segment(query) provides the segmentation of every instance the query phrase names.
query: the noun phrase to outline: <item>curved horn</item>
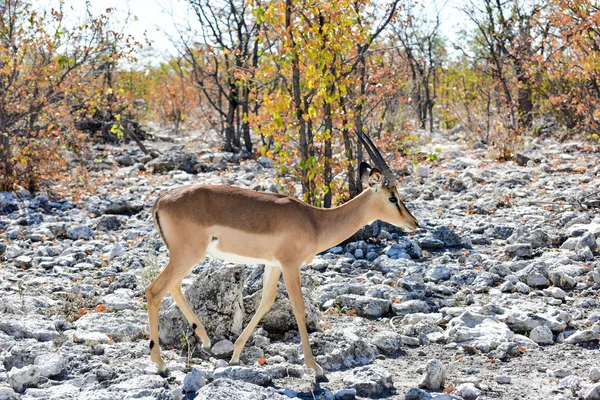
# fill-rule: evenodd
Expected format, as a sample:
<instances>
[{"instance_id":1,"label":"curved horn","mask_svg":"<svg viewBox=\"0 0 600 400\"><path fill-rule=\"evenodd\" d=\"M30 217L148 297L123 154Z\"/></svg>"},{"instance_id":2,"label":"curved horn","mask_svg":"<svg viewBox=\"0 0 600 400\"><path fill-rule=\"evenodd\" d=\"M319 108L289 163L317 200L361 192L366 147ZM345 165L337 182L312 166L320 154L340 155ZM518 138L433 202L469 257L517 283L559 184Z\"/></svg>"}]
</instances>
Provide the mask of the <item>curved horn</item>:
<instances>
[{"instance_id":1,"label":"curved horn","mask_svg":"<svg viewBox=\"0 0 600 400\"><path fill-rule=\"evenodd\" d=\"M385 176L387 182L387 186L391 188L395 186L396 180L395 176L379 151L368 135L362 132L355 131L358 137L367 150L372 160Z\"/></svg>"}]
</instances>

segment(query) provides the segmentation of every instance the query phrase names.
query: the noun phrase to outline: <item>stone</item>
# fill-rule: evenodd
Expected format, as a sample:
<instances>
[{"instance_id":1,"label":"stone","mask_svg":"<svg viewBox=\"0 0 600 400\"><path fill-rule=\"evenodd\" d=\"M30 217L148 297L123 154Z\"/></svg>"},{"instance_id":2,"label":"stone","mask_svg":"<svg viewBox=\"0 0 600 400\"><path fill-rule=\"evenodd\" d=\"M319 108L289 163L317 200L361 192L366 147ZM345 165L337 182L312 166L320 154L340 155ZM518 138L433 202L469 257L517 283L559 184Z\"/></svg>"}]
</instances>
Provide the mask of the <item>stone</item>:
<instances>
[{"instance_id":1,"label":"stone","mask_svg":"<svg viewBox=\"0 0 600 400\"><path fill-rule=\"evenodd\" d=\"M0 387L0 400L19 400L20 396L11 388L7 387Z\"/></svg>"},{"instance_id":2,"label":"stone","mask_svg":"<svg viewBox=\"0 0 600 400\"><path fill-rule=\"evenodd\" d=\"M206 378L204 374L200 369L196 368L192 368L192 369L185 377L183 381L183 392L192 392L194 393L204 386L206 385Z\"/></svg>"},{"instance_id":3,"label":"stone","mask_svg":"<svg viewBox=\"0 0 600 400\"><path fill-rule=\"evenodd\" d=\"M59 332L57 332L53 323L42 316L33 313L26 319L15 318L8 314L0 313L0 331L16 339L29 338L44 342L52 341L59 337Z\"/></svg>"},{"instance_id":4,"label":"stone","mask_svg":"<svg viewBox=\"0 0 600 400\"><path fill-rule=\"evenodd\" d=\"M356 311L357 315L370 318L378 318L389 314L392 304L391 300L350 294L347 294L336 297L334 304L345 309L352 309Z\"/></svg>"},{"instance_id":5,"label":"stone","mask_svg":"<svg viewBox=\"0 0 600 400\"><path fill-rule=\"evenodd\" d=\"M456 178L449 178L448 181L447 186L446 186L449 191L454 192L460 192L464 190L466 190L466 186L464 182L460 179Z\"/></svg>"},{"instance_id":6,"label":"stone","mask_svg":"<svg viewBox=\"0 0 600 400\"><path fill-rule=\"evenodd\" d=\"M101 303L105 305L108 310L114 311L118 311L135 308L136 302L131 299L130 290L126 289L117 289L111 294L107 294L101 298Z\"/></svg>"},{"instance_id":7,"label":"stone","mask_svg":"<svg viewBox=\"0 0 600 400\"><path fill-rule=\"evenodd\" d=\"M91 228L85 225L80 225L76 226L73 226L67 229L67 233L66 234L69 239L74 240L82 239L86 240L90 240L94 237L94 233Z\"/></svg>"},{"instance_id":8,"label":"stone","mask_svg":"<svg viewBox=\"0 0 600 400\"><path fill-rule=\"evenodd\" d=\"M65 369L67 364L65 359L62 355L55 353L46 354L40 355L35 359L34 364L38 367L38 372L41 376L48 377L54 377L60 375Z\"/></svg>"},{"instance_id":9,"label":"stone","mask_svg":"<svg viewBox=\"0 0 600 400\"><path fill-rule=\"evenodd\" d=\"M15 193L7 192L0 192L0 212L5 214L9 214L19 209L19 203Z\"/></svg>"},{"instance_id":10,"label":"stone","mask_svg":"<svg viewBox=\"0 0 600 400\"><path fill-rule=\"evenodd\" d=\"M405 258L408 253L406 247L402 245L398 244L394 244L386 251L386 255L391 259Z\"/></svg>"},{"instance_id":11,"label":"stone","mask_svg":"<svg viewBox=\"0 0 600 400\"><path fill-rule=\"evenodd\" d=\"M598 367L591 367L588 374L588 379L593 382L599 382L600 380L600 368Z\"/></svg>"},{"instance_id":12,"label":"stone","mask_svg":"<svg viewBox=\"0 0 600 400\"><path fill-rule=\"evenodd\" d=\"M266 388L245 382L228 379L217 378L209 384L201 388L196 394L195 400L232 400L236 399L245 400L289 400L289 397L278 393L272 388Z\"/></svg>"},{"instance_id":13,"label":"stone","mask_svg":"<svg viewBox=\"0 0 600 400\"><path fill-rule=\"evenodd\" d=\"M461 239L459 235L453 231L447 226L440 226L434 230L432 234L433 238L442 242L445 247L456 247L461 246Z\"/></svg>"},{"instance_id":14,"label":"stone","mask_svg":"<svg viewBox=\"0 0 600 400\"><path fill-rule=\"evenodd\" d=\"M584 386L578 393L579 399L584 400L600 400L600 383L596 383L598 384L588 385Z\"/></svg>"},{"instance_id":15,"label":"stone","mask_svg":"<svg viewBox=\"0 0 600 400\"><path fill-rule=\"evenodd\" d=\"M398 303L392 303L392 310L395 315L404 315L418 313L429 313L430 309L429 305L425 301L419 300L409 300Z\"/></svg>"},{"instance_id":16,"label":"stone","mask_svg":"<svg viewBox=\"0 0 600 400\"><path fill-rule=\"evenodd\" d=\"M514 286L516 291L522 294L528 294L531 292L531 288L526 284L522 282L517 282Z\"/></svg>"},{"instance_id":17,"label":"stone","mask_svg":"<svg viewBox=\"0 0 600 400\"><path fill-rule=\"evenodd\" d=\"M520 166L526 166L529 161L532 160L530 157L522 152L516 152L514 158L516 163Z\"/></svg>"},{"instance_id":18,"label":"stone","mask_svg":"<svg viewBox=\"0 0 600 400\"><path fill-rule=\"evenodd\" d=\"M534 341L526 336L518 334L513 335L513 343L517 344L518 346L526 349L527 350L534 349L538 349L539 348L539 344Z\"/></svg>"},{"instance_id":19,"label":"stone","mask_svg":"<svg viewBox=\"0 0 600 400\"><path fill-rule=\"evenodd\" d=\"M461 315L450 320L445 333L448 342L455 342L459 343L471 341L478 343L483 343L487 345L497 345L502 342L510 340L515 335L505 323L497 320L492 316L477 314L465 310Z\"/></svg>"},{"instance_id":20,"label":"stone","mask_svg":"<svg viewBox=\"0 0 600 400\"><path fill-rule=\"evenodd\" d=\"M443 389L445 383L446 375L446 369L444 365L440 362L436 360L432 359L427 364L425 368L425 372L419 385L419 387L429 390L436 390Z\"/></svg>"},{"instance_id":21,"label":"stone","mask_svg":"<svg viewBox=\"0 0 600 400\"><path fill-rule=\"evenodd\" d=\"M500 285L499 290L504 293L508 293L512 292L515 288L515 285L510 281L505 281Z\"/></svg>"},{"instance_id":22,"label":"stone","mask_svg":"<svg viewBox=\"0 0 600 400\"><path fill-rule=\"evenodd\" d=\"M564 378L559 381L559 388L566 389L575 389L579 387L580 385L580 380L577 376L573 375L571 375Z\"/></svg>"},{"instance_id":23,"label":"stone","mask_svg":"<svg viewBox=\"0 0 600 400\"><path fill-rule=\"evenodd\" d=\"M540 229L536 229L528 235L521 239L524 241L531 243L533 249L536 249L544 247L548 247L552 246L552 240L547 233Z\"/></svg>"},{"instance_id":24,"label":"stone","mask_svg":"<svg viewBox=\"0 0 600 400\"><path fill-rule=\"evenodd\" d=\"M8 373L8 382L11 387L17 392L23 392L26 388L35 386L41 381L42 377L37 366L33 365L29 365L22 368L17 368L13 367Z\"/></svg>"},{"instance_id":25,"label":"stone","mask_svg":"<svg viewBox=\"0 0 600 400\"><path fill-rule=\"evenodd\" d=\"M160 174L175 170L184 171L191 174L195 174L202 171L202 165L199 163L195 154L178 151L171 151L163 154L147 163L146 168L151 172L155 174Z\"/></svg>"},{"instance_id":26,"label":"stone","mask_svg":"<svg viewBox=\"0 0 600 400\"><path fill-rule=\"evenodd\" d=\"M582 331L578 331L570 336L564 340L564 343L574 344L588 342L598 340L598 334L591 330L586 330Z\"/></svg>"},{"instance_id":27,"label":"stone","mask_svg":"<svg viewBox=\"0 0 600 400\"><path fill-rule=\"evenodd\" d=\"M234 343L228 339L224 339L215 343L211 348L211 352L215 357L220 358L226 358L230 357L233 353L234 349Z\"/></svg>"},{"instance_id":28,"label":"stone","mask_svg":"<svg viewBox=\"0 0 600 400\"><path fill-rule=\"evenodd\" d=\"M116 157L115 158L115 162L120 166L124 166L126 167L134 165L135 162L132 156L128 154L123 154L123 155Z\"/></svg>"},{"instance_id":29,"label":"stone","mask_svg":"<svg viewBox=\"0 0 600 400\"><path fill-rule=\"evenodd\" d=\"M401 339L403 344L409 346L420 346L421 343L419 338L403 335L401 335Z\"/></svg>"},{"instance_id":30,"label":"stone","mask_svg":"<svg viewBox=\"0 0 600 400\"><path fill-rule=\"evenodd\" d=\"M572 370L561 368L563 369L551 370L547 370L546 372L549 377L560 379L569 376L573 374Z\"/></svg>"},{"instance_id":31,"label":"stone","mask_svg":"<svg viewBox=\"0 0 600 400\"><path fill-rule=\"evenodd\" d=\"M499 375L495 377L495 381L499 384L505 385L511 383L511 377L506 375Z\"/></svg>"},{"instance_id":32,"label":"stone","mask_svg":"<svg viewBox=\"0 0 600 400\"><path fill-rule=\"evenodd\" d=\"M375 358L380 353L376 346L371 343L365 336L363 332L356 332L351 329L337 330L331 329L324 333L318 332L312 334L310 338L311 346L317 363L321 365L326 371L334 371L343 368L347 369L372 363ZM298 353L298 345L296 345L285 355L288 360L295 360Z\"/></svg>"},{"instance_id":33,"label":"stone","mask_svg":"<svg viewBox=\"0 0 600 400\"><path fill-rule=\"evenodd\" d=\"M271 383L272 377L267 372L254 368L238 366L231 366L227 367L214 369L214 378L217 379L223 378L233 380L238 380L261 386L265 386Z\"/></svg>"},{"instance_id":34,"label":"stone","mask_svg":"<svg viewBox=\"0 0 600 400\"><path fill-rule=\"evenodd\" d=\"M33 259L28 256L23 255L16 257L14 261L15 265L16 266L20 268L25 269L31 268Z\"/></svg>"},{"instance_id":35,"label":"stone","mask_svg":"<svg viewBox=\"0 0 600 400\"><path fill-rule=\"evenodd\" d=\"M552 331L546 326L542 325L534 328L530 333L529 338L538 344L544 345L553 344L554 340Z\"/></svg>"},{"instance_id":36,"label":"stone","mask_svg":"<svg viewBox=\"0 0 600 400\"><path fill-rule=\"evenodd\" d=\"M473 383L464 383L457 386L457 389L461 397L462 397L466 400L474 400L478 398L482 392L478 389L477 389Z\"/></svg>"},{"instance_id":37,"label":"stone","mask_svg":"<svg viewBox=\"0 0 600 400\"><path fill-rule=\"evenodd\" d=\"M134 376L110 385L109 391L118 393L118 398L163 398L168 391L165 388L167 383L165 379L155 374L153 375L142 375ZM91 396L79 395L80 398L94 398Z\"/></svg>"},{"instance_id":38,"label":"stone","mask_svg":"<svg viewBox=\"0 0 600 400\"><path fill-rule=\"evenodd\" d=\"M442 249L444 248L444 242L433 237L429 236L425 236L425 237L419 239L419 246L423 249L431 250Z\"/></svg>"},{"instance_id":39,"label":"stone","mask_svg":"<svg viewBox=\"0 0 600 400\"><path fill-rule=\"evenodd\" d=\"M404 399L407 400L431 400L432 398L431 394L421 389L417 388L411 388L410 390L406 392Z\"/></svg>"},{"instance_id":40,"label":"stone","mask_svg":"<svg viewBox=\"0 0 600 400\"><path fill-rule=\"evenodd\" d=\"M344 389L337 391L334 395L334 399L337 400L353 400L355 399L357 394L357 390L353 388L349 388L351 389Z\"/></svg>"},{"instance_id":41,"label":"stone","mask_svg":"<svg viewBox=\"0 0 600 400\"><path fill-rule=\"evenodd\" d=\"M558 299L564 300L566 297L566 292L560 288L558 287L549 287L551 288L544 289L543 292L546 296L549 296Z\"/></svg>"},{"instance_id":42,"label":"stone","mask_svg":"<svg viewBox=\"0 0 600 400\"><path fill-rule=\"evenodd\" d=\"M415 168L414 172L418 178L427 178L429 175L429 168L425 166L420 166L420 165Z\"/></svg>"},{"instance_id":43,"label":"stone","mask_svg":"<svg viewBox=\"0 0 600 400\"><path fill-rule=\"evenodd\" d=\"M446 281L450 279L454 271L446 266L435 266L435 267L427 269L425 276L429 279L434 282Z\"/></svg>"},{"instance_id":44,"label":"stone","mask_svg":"<svg viewBox=\"0 0 600 400\"><path fill-rule=\"evenodd\" d=\"M411 244L407 249L409 256L414 259L421 259L423 256L422 250L419 244L416 240L410 240L410 244Z\"/></svg>"},{"instance_id":45,"label":"stone","mask_svg":"<svg viewBox=\"0 0 600 400\"><path fill-rule=\"evenodd\" d=\"M240 356L240 360L241 364L250 365L255 364L258 358L265 358L264 350L256 346L247 346L242 349Z\"/></svg>"},{"instance_id":46,"label":"stone","mask_svg":"<svg viewBox=\"0 0 600 400\"><path fill-rule=\"evenodd\" d=\"M113 231L120 229L127 218L123 216L105 214L107 215L103 215L96 219L96 229L102 231L108 232Z\"/></svg>"},{"instance_id":47,"label":"stone","mask_svg":"<svg viewBox=\"0 0 600 400\"><path fill-rule=\"evenodd\" d=\"M561 332L565 330L567 325L566 322L559 320L554 317L546 315L534 313L528 313L512 312L503 320L513 332L524 333L532 331L536 326L544 325L550 328L555 333Z\"/></svg>"},{"instance_id":48,"label":"stone","mask_svg":"<svg viewBox=\"0 0 600 400\"><path fill-rule=\"evenodd\" d=\"M87 313L72 324L77 328L75 335L85 341L84 336L91 340L103 340L101 336L111 335L112 338L116 340L137 338L141 338L147 330L147 316L142 313L135 312L131 309L126 309L118 313L118 318L116 318L109 313ZM96 338L92 336L98 334Z\"/></svg>"},{"instance_id":49,"label":"stone","mask_svg":"<svg viewBox=\"0 0 600 400\"><path fill-rule=\"evenodd\" d=\"M532 287L543 288L547 287L551 284L550 283L546 277L540 273L535 271L534 271L527 275L526 282L528 286Z\"/></svg>"},{"instance_id":50,"label":"stone","mask_svg":"<svg viewBox=\"0 0 600 400\"><path fill-rule=\"evenodd\" d=\"M591 232L585 232L582 236L578 237L572 237L568 239L561 245L560 249L573 250L580 250L586 248L592 251L596 250L597 247L596 238Z\"/></svg>"},{"instance_id":51,"label":"stone","mask_svg":"<svg viewBox=\"0 0 600 400\"><path fill-rule=\"evenodd\" d=\"M514 244L510 244L506 246L504 250L506 255L511 257L515 257L528 258L532 256L532 247L531 243L516 243Z\"/></svg>"},{"instance_id":52,"label":"stone","mask_svg":"<svg viewBox=\"0 0 600 400\"><path fill-rule=\"evenodd\" d=\"M597 247L596 238L591 232L586 232L584 235L579 238L576 245L576 249L583 249L587 247L588 248L592 251L595 251Z\"/></svg>"},{"instance_id":53,"label":"stone","mask_svg":"<svg viewBox=\"0 0 600 400\"><path fill-rule=\"evenodd\" d=\"M352 370L351 373L345 374L343 381L345 387L355 389L357 394L357 395L365 397L377 397L394 388L391 374L383 369L371 366L364 366Z\"/></svg>"},{"instance_id":54,"label":"stone","mask_svg":"<svg viewBox=\"0 0 600 400\"><path fill-rule=\"evenodd\" d=\"M391 331L382 331L384 332L379 332L373 337L372 343L378 348L385 354L392 354L396 353L401 349L403 344L401 335L395 332Z\"/></svg>"}]
</instances>

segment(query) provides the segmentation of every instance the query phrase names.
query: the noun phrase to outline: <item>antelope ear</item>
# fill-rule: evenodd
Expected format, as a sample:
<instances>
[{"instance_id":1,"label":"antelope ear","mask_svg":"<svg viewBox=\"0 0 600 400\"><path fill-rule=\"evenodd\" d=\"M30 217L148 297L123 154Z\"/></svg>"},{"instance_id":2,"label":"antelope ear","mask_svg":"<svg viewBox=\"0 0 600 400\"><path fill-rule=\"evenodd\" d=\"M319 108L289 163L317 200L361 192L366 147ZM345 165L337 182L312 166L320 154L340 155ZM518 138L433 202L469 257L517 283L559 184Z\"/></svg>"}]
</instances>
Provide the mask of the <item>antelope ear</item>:
<instances>
[{"instance_id":1,"label":"antelope ear","mask_svg":"<svg viewBox=\"0 0 600 400\"><path fill-rule=\"evenodd\" d=\"M371 170L371 166L367 163L365 162L361 162L359 169L359 174L361 182L365 185L369 185L368 178L369 180L369 171Z\"/></svg>"},{"instance_id":2,"label":"antelope ear","mask_svg":"<svg viewBox=\"0 0 600 400\"><path fill-rule=\"evenodd\" d=\"M384 180L383 175L377 168L373 168L370 172L368 179L368 185L372 187L377 186L381 186L382 185Z\"/></svg>"}]
</instances>

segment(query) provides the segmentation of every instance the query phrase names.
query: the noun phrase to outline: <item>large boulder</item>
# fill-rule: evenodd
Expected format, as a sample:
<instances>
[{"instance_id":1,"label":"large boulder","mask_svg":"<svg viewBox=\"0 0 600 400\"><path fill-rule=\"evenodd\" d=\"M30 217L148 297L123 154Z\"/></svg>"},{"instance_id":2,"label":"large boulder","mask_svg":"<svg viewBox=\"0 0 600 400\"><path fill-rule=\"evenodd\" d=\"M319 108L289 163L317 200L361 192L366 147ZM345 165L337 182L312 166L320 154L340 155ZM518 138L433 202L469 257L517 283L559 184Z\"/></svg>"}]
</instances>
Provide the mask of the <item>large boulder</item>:
<instances>
[{"instance_id":1,"label":"large boulder","mask_svg":"<svg viewBox=\"0 0 600 400\"><path fill-rule=\"evenodd\" d=\"M503 342L509 341L514 335L513 333L505 323L499 321L492 316L476 314L469 311L465 311L461 315L450 320L448 327L445 333L447 341L450 342L462 343L467 342L471 343L485 352L498 345Z\"/></svg>"},{"instance_id":2,"label":"large boulder","mask_svg":"<svg viewBox=\"0 0 600 400\"><path fill-rule=\"evenodd\" d=\"M243 265L228 266L214 260L211 265L202 270L191 285L184 291L184 295L197 316L203 324L213 342L226 339L235 341L259 307L262 295L262 276L254 277L259 270L255 270L249 277ZM188 322L172 299L168 298L163 304L159 320L160 339L162 343L178 346L184 334L191 334L191 329ZM269 332L282 333L292 330L297 330L297 325L284 284L280 281L276 299L271 309L261 320L260 325ZM318 330L320 314L318 306L313 299L309 282L303 282L303 294L305 302L307 327L310 331ZM255 280L250 291L244 289L246 282Z\"/></svg>"},{"instance_id":3,"label":"large boulder","mask_svg":"<svg viewBox=\"0 0 600 400\"><path fill-rule=\"evenodd\" d=\"M224 339L236 339L243 329L244 311L243 292L246 274L244 265L227 266L215 262L213 266L203 269L198 275L192 285L184 291L184 295L196 315L204 325L212 342ZM163 304L159 319L160 342L169 345L180 346L182 336L191 333L191 326L181 311L170 297Z\"/></svg>"},{"instance_id":4,"label":"large boulder","mask_svg":"<svg viewBox=\"0 0 600 400\"><path fill-rule=\"evenodd\" d=\"M267 332L282 333L292 330L297 330L297 325L289 298L284 284L280 281L275 300L271 308L263 317L259 323ZM318 305L312 296L312 289L304 287L302 289L306 313L306 323L309 331L315 331L319 329L320 312ZM245 297L243 302L245 314L244 325L248 323L258 308L262 297L262 290L259 290L254 293Z\"/></svg>"}]
</instances>

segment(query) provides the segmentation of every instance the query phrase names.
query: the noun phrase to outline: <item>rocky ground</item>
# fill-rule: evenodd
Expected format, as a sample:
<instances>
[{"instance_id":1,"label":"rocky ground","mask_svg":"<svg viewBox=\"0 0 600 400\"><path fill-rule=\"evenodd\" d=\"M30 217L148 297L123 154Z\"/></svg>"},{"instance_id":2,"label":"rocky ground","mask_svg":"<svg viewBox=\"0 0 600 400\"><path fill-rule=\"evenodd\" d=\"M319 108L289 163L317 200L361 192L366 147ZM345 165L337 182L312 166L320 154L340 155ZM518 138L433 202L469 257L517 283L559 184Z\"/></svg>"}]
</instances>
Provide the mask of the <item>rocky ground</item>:
<instances>
[{"instance_id":1,"label":"rocky ground","mask_svg":"<svg viewBox=\"0 0 600 400\"><path fill-rule=\"evenodd\" d=\"M465 142L458 134L446 141L435 136L422 150L442 149L438 161L413 168L401 184L406 203L422 227L413 237L387 224L376 223L360 231L353 239L316 257L302 274L312 346L318 362L326 369L329 382L315 385L312 372L305 369L296 328L282 282L275 305L250 340L237 367L227 366L233 341L259 304L262 266L236 266L209 259L194 268L184 283L186 295L214 339L211 352L203 351L169 296L163 301L160 319L161 346L170 371L167 377L158 376L149 356L144 289L167 261L167 250L152 226L150 210L156 195L171 187L194 182L237 185L257 190L280 191L269 160L241 161L228 154L201 151L197 157L177 145L154 159L131 148L100 148L90 176L109 178L76 203L41 195L0 193L0 399L287 399L325 399L379 398L400 399L600 399L600 265L595 256L600 235L599 152L583 143L561 144L536 138L511 162L501 163L488 159L485 145Z\"/></svg>"}]
</instances>

